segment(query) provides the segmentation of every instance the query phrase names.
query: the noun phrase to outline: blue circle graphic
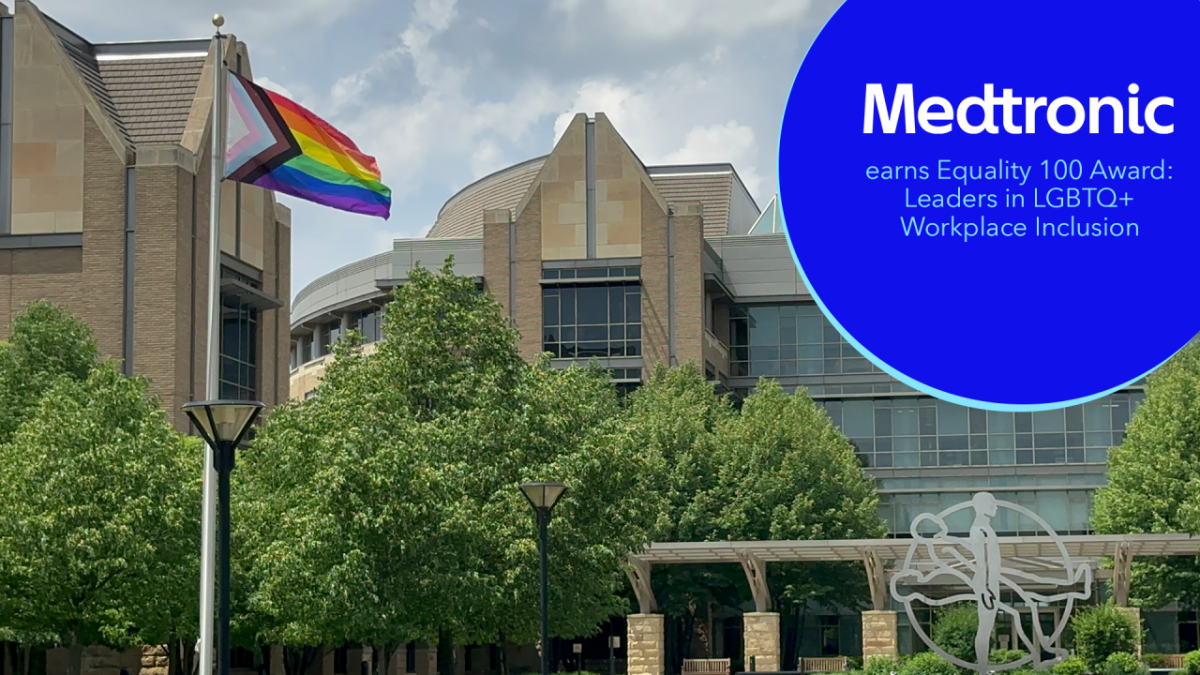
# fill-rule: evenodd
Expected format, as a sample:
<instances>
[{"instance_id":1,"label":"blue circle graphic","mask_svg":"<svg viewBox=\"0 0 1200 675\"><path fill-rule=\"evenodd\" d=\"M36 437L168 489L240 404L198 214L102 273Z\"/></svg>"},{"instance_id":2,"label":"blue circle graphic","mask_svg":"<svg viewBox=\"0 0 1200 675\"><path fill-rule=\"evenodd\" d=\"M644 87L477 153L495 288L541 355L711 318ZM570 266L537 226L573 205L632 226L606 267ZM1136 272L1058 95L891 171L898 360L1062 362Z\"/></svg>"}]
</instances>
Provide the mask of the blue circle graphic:
<instances>
[{"instance_id":1,"label":"blue circle graphic","mask_svg":"<svg viewBox=\"0 0 1200 675\"><path fill-rule=\"evenodd\" d=\"M1137 381L1166 361L1200 331L1195 272L1200 254L1200 172L1200 93L1195 69L1200 61L1200 1L1178 0L1131 4L1114 0L997 1L927 0L914 4L887 0L847 0L824 27L797 73L785 111L779 148L779 191L789 242L807 287L832 323L874 364L921 391L961 404L995 410L1044 410L1092 400Z\"/></svg>"}]
</instances>

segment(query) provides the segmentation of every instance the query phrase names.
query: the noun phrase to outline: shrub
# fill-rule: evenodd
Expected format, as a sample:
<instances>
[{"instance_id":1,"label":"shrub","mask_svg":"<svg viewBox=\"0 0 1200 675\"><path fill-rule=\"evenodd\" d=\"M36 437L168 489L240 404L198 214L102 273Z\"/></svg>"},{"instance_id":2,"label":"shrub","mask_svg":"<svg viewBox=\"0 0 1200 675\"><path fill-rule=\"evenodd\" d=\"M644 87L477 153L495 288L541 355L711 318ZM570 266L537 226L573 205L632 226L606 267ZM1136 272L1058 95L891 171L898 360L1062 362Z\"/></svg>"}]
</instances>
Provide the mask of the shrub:
<instances>
[{"instance_id":1,"label":"shrub","mask_svg":"<svg viewBox=\"0 0 1200 675\"><path fill-rule=\"evenodd\" d=\"M1135 653L1140 636L1140 628L1130 616L1123 613L1114 605L1105 604L1080 613L1070 620L1075 636L1076 653L1083 659L1092 673L1100 673L1110 655L1118 653Z\"/></svg>"},{"instance_id":2,"label":"shrub","mask_svg":"<svg viewBox=\"0 0 1200 675\"><path fill-rule=\"evenodd\" d=\"M1029 655L1025 652L1020 650L1013 650L1003 649L1001 650L993 650L989 656L990 663L996 665L1010 663L1019 660ZM1004 671L1001 671L1005 673L1024 673L1029 672L1033 669L1030 664L1026 664L1018 668Z\"/></svg>"},{"instance_id":3,"label":"shrub","mask_svg":"<svg viewBox=\"0 0 1200 675\"><path fill-rule=\"evenodd\" d=\"M875 656L865 659L863 670L864 675L894 675L900 673L902 669L900 661L894 657L882 656Z\"/></svg>"},{"instance_id":4,"label":"shrub","mask_svg":"<svg viewBox=\"0 0 1200 675\"><path fill-rule=\"evenodd\" d=\"M1162 654L1142 654L1142 662L1151 668L1166 668L1166 656Z\"/></svg>"},{"instance_id":5,"label":"shrub","mask_svg":"<svg viewBox=\"0 0 1200 675\"><path fill-rule=\"evenodd\" d=\"M863 666L863 659L859 656L846 656L847 666L850 671L861 671Z\"/></svg>"},{"instance_id":6,"label":"shrub","mask_svg":"<svg viewBox=\"0 0 1200 675\"><path fill-rule=\"evenodd\" d=\"M958 668L933 652L923 652L915 655L906 662L898 675L960 675Z\"/></svg>"},{"instance_id":7,"label":"shrub","mask_svg":"<svg viewBox=\"0 0 1200 675\"><path fill-rule=\"evenodd\" d=\"M1134 654L1125 652L1118 652L1110 655L1098 672L1098 675L1149 675L1149 668L1145 665L1139 662Z\"/></svg>"},{"instance_id":8,"label":"shrub","mask_svg":"<svg viewBox=\"0 0 1200 675\"><path fill-rule=\"evenodd\" d=\"M1190 652L1184 656L1183 663L1183 670L1186 675L1200 675L1200 650Z\"/></svg>"},{"instance_id":9,"label":"shrub","mask_svg":"<svg viewBox=\"0 0 1200 675\"><path fill-rule=\"evenodd\" d=\"M1077 656L1072 656L1055 665L1052 670L1053 675L1086 675L1088 669L1086 664L1083 659Z\"/></svg>"},{"instance_id":10,"label":"shrub","mask_svg":"<svg viewBox=\"0 0 1200 675\"><path fill-rule=\"evenodd\" d=\"M977 659L975 648L975 640L978 627L978 610L972 605L961 605L940 611L935 618L931 632L932 641L950 655L969 663L975 663Z\"/></svg>"}]
</instances>

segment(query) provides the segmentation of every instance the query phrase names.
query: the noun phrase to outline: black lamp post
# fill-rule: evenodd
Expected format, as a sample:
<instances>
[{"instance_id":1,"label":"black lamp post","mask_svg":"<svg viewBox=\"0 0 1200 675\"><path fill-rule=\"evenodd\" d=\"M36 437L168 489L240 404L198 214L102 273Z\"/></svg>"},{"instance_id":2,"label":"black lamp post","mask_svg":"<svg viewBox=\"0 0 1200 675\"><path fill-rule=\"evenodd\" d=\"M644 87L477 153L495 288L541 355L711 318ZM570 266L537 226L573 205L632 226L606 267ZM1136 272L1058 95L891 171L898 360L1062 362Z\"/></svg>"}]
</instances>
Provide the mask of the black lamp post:
<instances>
[{"instance_id":1,"label":"black lamp post","mask_svg":"<svg viewBox=\"0 0 1200 675\"><path fill-rule=\"evenodd\" d=\"M219 590L217 651L218 657L218 675L228 675L230 667L230 622L231 618L230 597L230 475L234 465L235 451L265 405L260 402L229 400L190 402L182 408L198 429L200 434L212 449L214 462L218 475L218 586Z\"/></svg>"},{"instance_id":2,"label":"black lamp post","mask_svg":"<svg viewBox=\"0 0 1200 675\"><path fill-rule=\"evenodd\" d=\"M541 563L541 639L542 675L551 675L551 657L548 639L548 527L552 510L567 487L560 483L535 482L522 484L520 488L536 512L539 531Z\"/></svg>"}]
</instances>

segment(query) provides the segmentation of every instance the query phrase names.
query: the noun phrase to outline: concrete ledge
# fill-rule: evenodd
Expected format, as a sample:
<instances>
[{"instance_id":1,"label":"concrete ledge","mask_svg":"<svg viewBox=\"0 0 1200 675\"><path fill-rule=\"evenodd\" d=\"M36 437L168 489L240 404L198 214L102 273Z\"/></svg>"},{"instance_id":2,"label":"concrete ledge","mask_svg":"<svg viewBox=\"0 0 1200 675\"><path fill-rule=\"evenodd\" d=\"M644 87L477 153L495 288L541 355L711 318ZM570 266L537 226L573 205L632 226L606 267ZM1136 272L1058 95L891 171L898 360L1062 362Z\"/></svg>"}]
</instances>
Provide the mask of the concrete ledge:
<instances>
[{"instance_id":1,"label":"concrete ledge","mask_svg":"<svg viewBox=\"0 0 1200 675\"><path fill-rule=\"evenodd\" d=\"M0 250L17 249L57 248L82 247L83 243L82 233L62 233L60 234L44 234L14 235L8 234L0 235Z\"/></svg>"}]
</instances>

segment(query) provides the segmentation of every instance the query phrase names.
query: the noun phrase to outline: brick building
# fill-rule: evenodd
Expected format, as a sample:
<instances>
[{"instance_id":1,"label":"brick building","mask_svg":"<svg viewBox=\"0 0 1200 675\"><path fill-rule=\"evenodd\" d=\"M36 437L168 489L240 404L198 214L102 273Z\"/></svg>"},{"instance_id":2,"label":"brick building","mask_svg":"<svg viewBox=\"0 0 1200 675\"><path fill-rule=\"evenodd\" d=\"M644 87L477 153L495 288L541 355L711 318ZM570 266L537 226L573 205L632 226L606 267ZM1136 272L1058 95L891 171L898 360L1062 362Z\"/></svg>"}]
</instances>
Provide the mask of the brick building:
<instances>
[{"instance_id":1,"label":"brick building","mask_svg":"<svg viewBox=\"0 0 1200 675\"><path fill-rule=\"evenodd\" d=\"M482 286L500 301L521 332L521 353L531 359L544 350L553 351L556 364L585 363L594 355L626 385L636 385L653 362L703 362L713 379L726 381L731 371L727 343L729 292L720 279L722 260L713 246L714 237L748 234L761 212L730 164L645 167L603 113L576 116L549 155L502 170L463 189L448 201L426 239L397 240L393 251L342 268L315 281L297 295L292 316L293 356L292 397L305 397L319 381L331 343L352 326L363 330L368 341L378 338L379 314L391 287L403 280L415 262L435 268L453 253L458 273L478 277Z\"/></svg>"},{"instance_id":2,"label":"brick building","mask_svg":"<svg viewBox=\"0 0 1200 675\"><path fill-rule=\"evenodd\" d=\"M437 268L453 253L458 274L471 276L499 301L522 335L520 347L526 359L546 350L560 368L598 358L622 387L636 387L656 362L701 364L717 390L745 396L763 376L777 379L786 391L804 387L855 445L866 472L877 480L881 514L894 536L906 536L917 514L942 511L981 489L1042 515L1059 534L1088 535L1093 491L1106 482L1107 449L1121 443L1126 424L1144 396L1142 381L1095 401L1058 410L1022 413L975 410L929 397L890 377L858 353L823 316L795 266L776 199L759 208L729 164L651 166L643 164L603 113L577 115L549 154L509 167L468 185L446 202L426 238L395 240L393 249L332 271L296 293L292 313L292 397L306 398L320 382L332 343L351 328L359 328L369 344L380 339L381 311L392 288L403 283L415 263ZM860 655L864 628L858 611L827 607L808 611L798 640L800 656ZM1195 613L1174 605L1144 611L1150 652L1181 653L1198 647ZM747 596L745 605L714 610L713 655L736 657L751 645L745 616L755 611ZM1033 523L1012 519L996 526L1000 535L1021 536L1038 533ZM584 641L584 657L601 661L607 656L604 635ZM896 640L902 653L919 647L904 616ZM1012 622L1005 618L997 631L1015 645ZM928 630L929 612L919 616ZM614 632L625 633L617 617Z\"/></svg>"},{"instance_id":3,"label":"brick building","mask_svg":"<svg viewBox=\"0 0 1200 675\"><path fill-rule=\"evenodd\" d=\"M31 301L41 299L63 304L92 327L103 355L121 360L126 373L147 377L178 428L187 428L180 405L205 396L209 260L210 126L214 54L211 39L92 43L41 12L32 2L17 0L11 14L4 9L1 63L12 95L1 96L0 212L11 208L11 217L0 218L0 330L8 331L12 317ZM222 397L260 399L269 406L286 399L288 382L290 242L290 212L267 191L228 182L222 192ZM252 73L245 45L230 35L224 39L225 61L245 74Z\"/></svg>"}]
</instances>

